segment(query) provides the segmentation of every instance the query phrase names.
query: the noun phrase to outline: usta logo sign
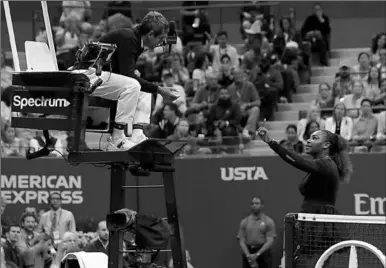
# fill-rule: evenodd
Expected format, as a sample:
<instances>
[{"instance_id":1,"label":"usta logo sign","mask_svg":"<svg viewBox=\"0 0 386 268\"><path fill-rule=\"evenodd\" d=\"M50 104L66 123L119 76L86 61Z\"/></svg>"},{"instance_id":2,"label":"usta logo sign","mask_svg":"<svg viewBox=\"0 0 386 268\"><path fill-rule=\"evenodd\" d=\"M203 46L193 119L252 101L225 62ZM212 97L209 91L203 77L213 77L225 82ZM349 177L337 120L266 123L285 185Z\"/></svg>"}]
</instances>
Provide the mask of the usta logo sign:
<instances>
[{"instance_id":1,"label":"usta logo sign","mask_svg":"<svg viewBox=\"0 0 386 268\"><path fill-rule=\"evenodd\" d=\"M238 167L234 168L232 167L224 168L220 168L221 175L221 179L224 181L232 181L253 180L268 180L268 178L263 167L255 166L257 167Z\"/></svg>"},{"instance_id":2,"label":"usta logo sign","mask_svg":"<svg viewBox=\"0 0 386 268\"><path fill-rule=\"evenodd\" d=\"M63 108L68 107L71 103L65 99L61 98L45 98L44 96L37 98L28 98L22 97L19 95L15 95L13 98L13 106L17 107L21 107L19 108L22 109L25 107L44 107Z\"/></svg>"}]
</instances>

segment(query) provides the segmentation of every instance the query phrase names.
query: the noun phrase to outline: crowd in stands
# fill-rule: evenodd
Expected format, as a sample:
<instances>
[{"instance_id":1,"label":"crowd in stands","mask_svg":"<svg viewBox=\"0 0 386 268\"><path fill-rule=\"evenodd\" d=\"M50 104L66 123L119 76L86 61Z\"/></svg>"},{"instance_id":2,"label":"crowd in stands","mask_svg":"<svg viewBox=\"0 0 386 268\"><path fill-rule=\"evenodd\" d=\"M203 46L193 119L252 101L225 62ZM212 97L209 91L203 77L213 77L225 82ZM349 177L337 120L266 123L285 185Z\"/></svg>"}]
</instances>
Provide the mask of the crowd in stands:
<instances>
[{"instance_id":1,"label":"crowd in stands","mask_svg":"<svg viewBox=\"0 0 386 268\"><path fill-rule=\"evenodd\" d=\"M151 125L146 128L147 135L151 137L186 140L190 143L185 149L185 154L223 154L240 152L242 145L256 138L255 133L260 121L274 121L279 103L292 103L292 97L300 85L310 83L311 69L311 57L318 57L322 66L328 66L329 59L331 30L329 19L319 4L315 5L313 13L306 19L301 29L295 27L296 10L290 9L286 17L276 18L270 11L269 6L246 6L240 12L241 25L240 30L244 46L242 50L228 43L228 34L224 29L212 35L206 9L194 9L195 1L185 1L186 10L181 10L181 31L170 54L164 52L162 48L145 51L137 62L138 73L147 80L177 88L182 96L174 103L158 95L154 97ZM380 33L374 39L370 50L358 54L358 64L353 66L343 60L340 64L339 71L331 82L320 84L318 97L312 103L307 117L300 120L298 125L287 127L288 140L282 142L300 149L299 141L304 142L313 130L325 128L345 136L353 145L371 148L374 143L385 144L384 111L375 117L370 108L385 106L386 88L386 34ZM105 33L120 28L135 27L130 9L130 3L125 1L109 2L105 13L97 25L90 24L91 12L89 1L64 1L62 17L53 29L59 68L65 70L73 65L76 51L87 41L96 40ZM12 88L10 79L11 67L4 65L2 53L2 132L2 150L4 155L16 156L35 151L43 146L44 138L40 132L12 129L9 124L11 114L9 106ZM59 156L66 153L66 133L52 131L51 135L57 151L53 156ZM39 41L47 42L44 30L35 38ZM208 4L200 0L199 5ZM295 129L298 135L292 135Z\"/></svg>"},{"instance_id":2,"label":"crowd in stands","mask_svg":"<svg viewBox=\"0 0 386 268\"><path fill-rule=\"evenodd\" d=\"M72 212L63 208L61 204L61 198L59 193L52 193L49 199L50 209L46 211L45 210L37 211L35 207L26 207L18 222L1 218L1 251L0 268L60 268L64 256L69 253L74 253L82 251L89 252L98 252L108 254L109 240L109 231L105 220L97 222L92 219L85 221L76 220ZM153 263L164 266L153 266L156 267L174 267L170 255L162 255L156 252L150 253ZM143 255L139 255L135 253L124 253L124 267L137 267L132 265L138 262ZM128 250L135 249L135 234L128 232L124 236L123 249ZM2 215L7 206L5 200L1 198L0 216ZM192 268L190 256L188 250L187 253L188 268Z\"/></svg>"}]
</instances>

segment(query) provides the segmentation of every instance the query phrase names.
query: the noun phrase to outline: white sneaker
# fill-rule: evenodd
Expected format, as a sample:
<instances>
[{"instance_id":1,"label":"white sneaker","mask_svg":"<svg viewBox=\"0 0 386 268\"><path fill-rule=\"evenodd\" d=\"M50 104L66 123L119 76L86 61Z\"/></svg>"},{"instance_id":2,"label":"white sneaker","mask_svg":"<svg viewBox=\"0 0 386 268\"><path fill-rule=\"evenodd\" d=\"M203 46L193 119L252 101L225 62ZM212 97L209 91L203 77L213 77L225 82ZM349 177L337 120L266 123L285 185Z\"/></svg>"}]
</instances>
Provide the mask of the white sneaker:
<instances>
[{"instance_id":1,"label":"white sneaker","mask_svg":"<svg viewBox=\"0 0 386 268\"><path fill-rule=\"evenodd\" d=\"M127 150L131 149L133 147L139 143L133 141L130 137L125 137L117 140L113 140L110 136L107 140L108 142L107 151Z\"/></svg>"},{"instance_id":2,"label":"white sneaker","mask_svg":"<svg viewBox=\"0 0 386 268\"><path fill-rule=\"evenodd\" d=\"M146 135L142 134L138 136L133 136L130 138L134 141L133 142L137 143L137 144L142 142L148 139L148 137Z\"/></svg>"}]
</instances>

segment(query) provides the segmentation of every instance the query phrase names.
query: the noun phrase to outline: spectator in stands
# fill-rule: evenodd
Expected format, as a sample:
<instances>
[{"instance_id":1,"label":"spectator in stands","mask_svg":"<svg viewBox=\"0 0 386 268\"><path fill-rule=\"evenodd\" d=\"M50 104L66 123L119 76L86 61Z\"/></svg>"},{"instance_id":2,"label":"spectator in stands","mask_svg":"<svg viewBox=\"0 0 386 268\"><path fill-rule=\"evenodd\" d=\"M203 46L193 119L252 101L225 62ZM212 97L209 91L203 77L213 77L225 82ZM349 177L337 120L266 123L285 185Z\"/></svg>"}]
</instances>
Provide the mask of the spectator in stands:
<instances>
[{"instance_id":1,"label":"spectator in stands","mask_svg":"<svg viewBox=\"0 0 386 268\"><path fill-rule=\"evenodd\" d=\"M353 124L351 117L346 116L346 108L344 104L345 103L339 102L335 104L332 116L327 118L325 122L325 129L333 133L337 134L341 136L347 140L351 140L352 136L352 132Z\"/></svg>"},{"instance_id":2,"label":"spectator in stands","mask_svg":"<svg viewBox=\"0 0 386 268\"><path fill-rule=\"evenodd\" d=\"M244 138L249 139L255 134L260 116L260 110L259 108L261 104L259 94L257 90L253 84L246 79L246 74L241 70L238 69L233 71L235 82L228 87L231 100L239 104L241 109L241 117L246 120L245 126L242 134Z\"/></svg>"},{"instance_id":3,"label":"spectator in stands","mask_svg":"<svg viewBox=\"0 0 386 268\"><path fill-rule=\"evenodd\" d=\"M227 146L236 145L238 142L238 131L240 127L241 112L240 107L237 103L232 100L227 88L222 88L219 93L219 97L216 104L212 106L209 112L208 124L214 129L216 133L221 135L222 144Z\"/></svg>"},{"instance_id":4,"label":"spectator in stands","mask_svg":"<svg viewBox=\"0 0 386 268\"><path fill-rule=\"evenodd\" d=\"M310 140L311 135L316 131L320 130L320 124L317 122L319 121L311 120L306 125L303 137L302 138L303 143L306 143L309 138Z\"/></svg>"},{"instance_id":5,"label":"spectator in stands","mask_svg":"<svg viewBox=\"0 0 386 268\"><path fill-rule=\"evenodd\" d=\"M373 38L371 50L372 56L372 61L375 65L376 64L379 62L380 58L380 52L382 49L386 49L386 33L379 33Z\"/></svg>"},{"instance_id":6,"label":"spectator in stands","mask_svg":"<svg viewBox=\"0 0 386 268\"><path fill-rule=\"evenodd\" d=\"M322 8L320 4L316 4L314 7L314 14L307 17L303 25L301 30L301 34L303 39L311 42L312 46L312 51L318 53L320 62L323 66L328 66L328 57L331 29L329 17L325 15Z\"/></svg>"},{"instance_id":7,"label":"spectator in stands","mask_svg":"<svg viewBox=\"0 0 386 268\"><path fill-rule=\"evenodd\" d=\"M299 45L301 42L301 37L299 33L296 29L291 20L289 17L284 17L280 19L279 23L279 27L275 36L273 42L275 50L280 56L284 50L287 43L291 42L295 42Z\"/></svg>"},{"instance_id":8,"label":"spectator in stands","mask_svg":"<svg viewBox=\"0 0 386 268\"><path fill-rule=\"evenodd\" d=\"M179 112L183 115L186 111L187 110L186 99L185 91L183 87L177 84L175 84L175 79L172 73L165 73L162 78L164 85L165 86L169 87L173 87L174 89L178 90L179 94L179 98L173 102L178 108ZM158 112L162 109L165 103L172 102L171 100L164 100L164 98L159 94L157 94L156 103L154 108L153 115Z\"/></svg>"},{"instance_id":9,"label":"spectator in stands","mask_svg":"<svg viewBox=\"0 0 386 268\"><path fill-rule=\"evenodd\" d=\"M379 63L377 64L376 65L377 68L380 69L380 73L381 79L386 79L386 48L384 48L379 51Z\"/></svg>"},{"instance_id":10,"label":"spectator in stands","mask_svg":"<svg viewBox=\"0 0 386 268\"><path fill-rule=\"evenodd\" d=\"M380 95L375 99L374 104L375 105L377 105L386 106L386 78L385 78L381 80L380 85Z\"/></svg>"},{"instance_id":11,"label":"spectator in stands","mask_svg":"<svg viewBox=\"0 0 386 268\"><path fill-rule=\"evenodd\" d=\"M72 49L78 47L79 43L79 37L81 30L81 22L76 15L72 14L65 18L60 27L56 30L54 39L55 37L56 50L58 56L62 54L67 53Z\"/></svg>"},{"instance_id":12,"label":"spectator in stands","mask_svg":"<svg viewBox=\"0 0 386 268\"><path fill-rule=\"evenodd\" d=\"M210 69L209 66L209 59L207 54L205 53L199 53L195 58L195 67L193 71L192 77L193 83L193 91L196 92L200 88L205 86L206 85L205 72Z\"/></svg>"},{"instance_id":13,"label":"spectator in stands","mask_svg":"<svg viewBox=\"0 0 386 268\"><path fill-rule=\"evenodd\" d=\"M327 83L321 83L319 86L319 93L316 99L310 104L313 106L317 107L321 109L329 108L333 108L335 103L335 100L332 95L332 91L330 85Z\"/></svg>"},{"instance_id":14,"label":"spectator in stands","mask_svg":"<svg viewBox=\"0 0 386 268\"><path fill-rule=\"evenodd\" d=\"M369 150L372 145L376 137L378 123L377 118L373 115L372 110L372 104L371 100L367 99L363 99L361 102L361 114L354 122L352 134L352 138L351 145L354 146L366 146Z\"/></svg>"},{"instance_id":15,"label":"spectator in stands","mask_svg":"<svg viewBox=\"0 0 386 268\"><path fill-rule=\"evenodd\" d=\"M7 65L6 64L6 57L5 53L3 49L1 49L1 94L8 86L12 85L12 78L13 68Z\"/></svg>"},{"instance_id":16,"label":"spectator in stands","mask_svg":"<svg viewBox=\"0 0 386 268\"><path fill-rule=\"evenodd\" d=\"M358 56L358 64L352 67L351 71L351 75L352 73L354 79L359 79L366 83L367 79L368 81L369 71L371 67L370 54L366 52L360 52Z\"/></svg>"},{"instance_id":17,"label":"spectator in stands","mask_svg":"<svg viewBox=\"0 0 386 268\"><path fill-rule=\"evenodd\" d=\"M354 79L353 79L351 75L350 68L347 62L343 61L342 61L339 66L339 72L338 76L335 80L332 87L332 94L334 99L338 98L339 99L352 92L352 84Z\"/></svg>"},{"instance_id":18,"label":"spectator in stands","mask_svg":"<svg viewBox=\"0 0 386 268\"><path fill-rule=\"evenodd\" d=\"M368 78L365 84L364 95L364 97L369 99L374 102L380 95L380 87L379 89L380 83L380 70L376 66L372 66L369 70L368 74Z\"/></svg>"},{"instance_id":19,"label":"spectator in stands","mask_svg":"<svg viewBox=\"0 0 386 268\"><path fill-rule=\"evenodd\" d=\"M227 87L233 83L234 82L233 71L235 68L231 66L231 61L230 57L226 54L224 54L221 58L220 60L221 64L218 73L218 83L223 87Z\"/></svg>"},{"instance_id":20,"label":"spectator in stands","mask_svg":"<svg viewBox=\"0 0 386 268\"><path fill-rule=\"evenodd\" d=\"M1 151L3 156L25 156L25 151L23 147L22 146L20 139L16 137L16 132L15 128L12 128L10 124L6 123L7 124L4 124L1 130Z\"/></svg>"},{"instance_id":21,"label":"spectator in stands","mask_svg":"<svg viewBox=\"0 0 386 268\"><path fill-rule=\"evenodd\" d=\"M182 21L183 43L185 45L193 41L198 41L204 44L206 40L206 35L203 33L208 32L209 34L211 30L205 10L196 8L193 6L207 6L209 3L209 1L183 1L182 5L187 9L181 9Z\"/></svg>"},{"instance_id":22,"label":"spectator in stands","mask_svg":"<svg viewBox=\"0 0 386 268\"><path fill-rule=\"evenodd\" d=\"M29 141L29 146L27 154L32 153L38 151L44 147L47 141L46 141L42 131L36 131L36 136ZM60 139L53 138L50 132L50 138L51 142L54 146L55 150L50 153L50 156L57 157L61 157L64 153L64 148L62 143Z\"/></svg>"},{"instance_id":23,"label":"spectator in stands","mask_svg":"<svg viewBox=\"0 0 386 268\"><path fill-rule=\"evenodd\" d=\"M378 122L376 140L376 144L379 145L386 145L386 111L382 111L382 112L378 114Z\"/></svg>"},{"instance_id":24,"label":"spectator in stands","mask_svg":"<svg viewBox=\"0 0 386 268\"><path fill-rule=\"evenodd\" d=\"M257 73L252 74L252 81L258 91L261 101L260 111L261 115L260 117L270 121L274 119L274 111L278 102L279 94L283 89L283 78L281 73L275 67L271 66L271 61L269 57L264 57L259 63Z\"/></svg>"},{"instance_id":25,"label":"spectator in stands","mask_svg":"<svg viewBox=\"0 0 386 268\"><path fill-rule=\"evenodd\" d=\"M21 226L21 232L20 239L18 243L18 247L23 250L25 250L33 247L34 245L34 241L38 234L35 230L37 226L37 218L35 214L27 212L23 213L20 220Z\"/></svg>"},{"instance_id":26,"label":"spectator in stands","mask_svg":"<svg viewBox=\"0 0 386 268\"><path fill-rule=\"evenodd\" d=\"M300 84L299 68L301 64L299 60L298 54L299 50L296 48L289 48L285 48L280 60L275 64L278 68L282 75L283 81L283 89L280 93L280 103L292 103L292 95L297 92L297 90Z\"/></svg>"},{"instance_id":27,"label":"spectator in stands","mask_svg":"<svg viewBox=\"0 0 386 268\"><path fill-rule=\"evenodd\" d=\"M195 149L196 146L195 137L191 135L190 131L189 133L190 128L188 120L182 117L179 121L177 126L173 134L166 138L172 140L177 140L186 141L189 143L183 148L182 153L186 155L190 155L194 153L196 148Z\"/></svg>"},{"instance_id":28,"label":"spectator in stands","mask_svg":"<svg viewBox=\"0 0 386 268\"><path fill-rule=\"evenodd\" d=\"M260 62L261 56L261 50L263 35L262 37L261 31L260 33L254 34L249 34L248 37L250 48L244 55L242 63L242 69L247 70L251 72L253 72L252 70L256 69ZM254 31L258 33L258 30Z\"/></svg>"},{"instance_id":29,"label":"spectator in stands","mask_svg":"<svg viewBox=\"0 0 386 268\"><path fill-rule=\"evenodd\" d=\"M50 268L60 268L63 258L67 253L71 253L78 252L80 251L79 240L79 239L76 233L72 232L66 232L63 236L63 241L59 243L56 255L52 265Z\"/></svg>"},{"instance_id":30,"label":"spectator in stands","mask_svg":"<svg viewBox=\"0 0 386 268\"><path fill-rule=\"evenodd\" d=\"M102 16L102 21L107 21L108 18L116 14L121 14L132 21L132 11L131 2L129 1L110 1L107 5L103 15Z\"/></svg>"},{"instance_id":31,"label":"spectator in stands","mask_svg":"<svg viewBox=\"0 0 386 268\"><path fill-rule=\"evenodd\" d=\"M213 105L217 102L219 94L220 88L217 81L217 77L215 75L213 71L207 71L205 74L207 83L205 87L200 88L194 95L194 97L190 105L190 107L186 113L186 117L187 116L192 113L198 113L199 111L206 110L210 110Z\"/></svg>"},{"instance_id":32,"label":"spectator in stands","mask_svg":"<svg viewBox=\"0 0 386 268\"><path fill-rule=\"evenodd\" d=\"M75 17L77 21L82 22L89 21L91 17L92 12L91 7L91 2L89 1L62 1L62 14L60 20L61 23L65 22L69 17Z\"/></svg>"},{"instance_id":33,"label":"spectator in stands","mask_svg":"<svg viewBox=\"0 0 386 268\"><path fill-rule=\"evenodd\" d=\"M97 238L93 240L90 244L86 246L85 251L88 252L101 252L107 254L108 254L109 238L109 231L107 227L106 221L102 221L98 223L97 236Z\"/></svg>"},{"instance_id":34,"label":"spectator in stands","mask_svg":"<svg viewBox=\"0 0 386 268\"><path fill-rule=\"evenodd\" d=\"M344 104L347 110L347 116L354 118L358 117L359 113L359 109L360 109L364 94L364 85L360 80L356 80L352 82L352 94L345 95L341 100Z\"/></svg>"},{"instance_id":35,"label":"spectator in stands","mask_svg":"<svg viewBox=\"0 0 386 268\"><path fill-rule=\"evenodd\" d=\"M165 104L162 112L163 116L163 119L159 121L158 125L158 129L157 133L158 133L157 137L165 139L169 136L173 134L180 120L180 114L176 105L172 103L169 103Z\"/></svg>"},{"instance_id":36,"label":"spectator in stands","mask_svg":"<svg viewBox=\"0 0 386 268\"><path fill-rule=\"evenodd\" d=\"M298 153L303 153L304 149L304 145L298 138L297 133L297 129L296 125L291 124L286 127L286 134L287 138L281 141L280 140L280 145L289 150L292 150Z\"/></svg>"},{"instance_id":37,"label":"spectator in stands","mask_svg":"<svg viewBox=\"0 0 386 268\"><path fill-rule=\"evenodd\" d=\"M318 122L320 129L324 129L325 127L325 122L321 117L321 112L320 108L313 106L312 105L308 111L306 118L299 120L297 128L298 132L298 136L299 140L303 142L304 140L303 138L306 131L306 126L307 126L309 122L314 121Z\"/></svg>"},{"instance_id":38,"label":"spectator in stands","mask_svg":"<svg viewBox=\"0 0 386 268\"><path fill-rule=\"evenodd\" d=\"M217 33L216 40L218 44L212 44L213 40L210 40L209 52L212 57L212 67L215 72L219 71L222 64L223 59L226 58L230 60L230 67L237 68L239 64L239 57L236 48L228 43L228 33L225 31L221 31Z\"/></svg>"},{"instance_id":39,"label":"spectator in stands","mask_svg":"<svg viewBox=\"0 0 386 268\"><path fill-rule=\"evenodd\" d=\"M4 250L4 255L6 264L13 268L23 268L24 264L22 256L22 252L17 246L17 244L20 238L20 235L21 229L19 225L14 223L10 223L8 227L8 230L6 230L6 242L2 244L2 246Z\"/></svg>"},{"instance_id":40,"label":"spectator in stands","mask_svg":"<svg viewBox=\"0 0 386 268\"><path fill-rule=\"evenodd\" d=\"M49 198L49 202L51 209L43 214L40 219L40 221L37 230L44 232L53 237L55 243L60 240L65 238L63 237L66 232L76 232L76 226L74 216L70 211L66 210L61 207L61 198L60 194L56 192L51 194Z\"/></svg>"},{"instance_id":41,"label":"spectator in stands","mask_svg":"<svg viewBox=\"0 0 386 268\"><path fill-rule=\"evenodd\" d=\"M42 268L50 268L57 252L55 250L53 245L53 241L52 237L44 233L36 235L33 241L33 246L25 251L23 255L27 267Z\"/></svg>"},{"instance_id":42,"label":"spectator in stands","mask_svg":"<svg viewBox=\"0 0 386 268\"><path fill-rule=\"evenodd\" d=\"M174 52L172 53L171 54L171 72L173 75L175 84L182 86L186 85L185 84L189 79L189 73L187 69L184 65L184 61L182 56L180 53Z\"/></svg>"}]
</instances>

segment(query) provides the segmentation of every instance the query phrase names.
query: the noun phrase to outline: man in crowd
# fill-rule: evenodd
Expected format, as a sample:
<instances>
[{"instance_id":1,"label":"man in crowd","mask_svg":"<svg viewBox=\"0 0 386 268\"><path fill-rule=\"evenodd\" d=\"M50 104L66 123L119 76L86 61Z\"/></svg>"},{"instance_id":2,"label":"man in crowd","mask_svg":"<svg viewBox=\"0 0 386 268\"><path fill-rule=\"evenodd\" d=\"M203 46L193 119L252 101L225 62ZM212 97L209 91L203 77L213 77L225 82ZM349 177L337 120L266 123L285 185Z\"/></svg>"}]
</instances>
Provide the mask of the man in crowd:
<instances>
[{"instance_id":1,"label":"man in crowd","mask_svg":"<svg viewBox=\"0 0 386 268\"><path fill-rule=\"evenodd\" d=\"M53 237L55 243L57 243L63 239L63 235L67 232L76 232L76 226L74 216L70 211L61 208L61 197L59 193L52 193L49 198L49 202L51 209L43 214L42 215L38 226L38 230L44 232Z\"/></svg>"},{"instance_id":2,"label":"man in crowd","mask_svg":"<svg viewBox=\"0 0 386 268\"><path fill-rule=\"evenodd\" d=\"M37 225L37 218L35 214L26 212L24 213L23 213L20 220L22 229L21 230L21 235L18 244L19 247L24 250L33 247L35 238L39 235L38 234L35 230L35 229Z\"/></svg>"},{"instance_id":3,"label":"man in crowd","mask_svg":"<svg viewBox=\"0 0 386 268\"><path fill-rule=\"evenodd\" d=\"M193 113L198 113L203 110L210 110L215 103L217 102L219 94L220 88L218 84L217 78L214 72L208 69L205 73L206 82L206 86L198 89L195 94L190 106L186 113L186 116Z\"/></svg>"},{"instance_id":4,"label":"man in crowd","mask_svg":"<svg viewBox=\"0 0 386 268\"><path fill-rule=\"evenodd\" d=\"M219 97L216 104L212 106L209 112L208 124L214 129L214 133L216 137L221 139L222 144L230 146L231 145L236 145L238 142L238 131L240 126L240 122L241 114L240 107L237 103L232 101L229 92L227 88L222 88L219 93Z\"/></svg>"},{"instance_id":5,"label":"man in crowd","mask_svg":"<svg viewBox=\"0 0 386 268\"><path fill-rule=\"evenodd\" d=\"M235 82L228 88L231 99L235 101L240 105L242 118L246 118L246 123L244 128L243 133L244 138L250 138L256 132L257 124L259 119L260 113L260 109L259 109L261 102L257 90L253 84L246 79L246 74L242 71L238 69L233 70L233 75Z\"/></svg>"},{"instance_id":6,"label":"man in crowd","mask_svg":"<svg viewBox=\"0 0 386 268\"><path fill-rule=\"evenodd\" d=\"M97 238L88 245L85 250L87 252L102 252L106 254L108 254L109 236L109 231L107 227L106 221L100 221L98 225L97 234Z\"/></svg>"},{"instance_id":7,"label":"man in crowd","mask_svg":"<svg viewBox=\"0 0 386 268\"><path fill-rule=\"evenodd\" d=\"M332 87L332 94L334 99L337 98L341 98L345 96L346 95L351 94L352 90L352 86L353 80L350 73L350 68L348 63L344 61L342 61L339 66L339 75L335 80Z\"/></svg>"},{"instance_id":8,"label":"man in crowd","mask_svg":"<svg viewBox=\"0 0 386 268\"><path fill-rule=\"evenodd\" d=\"M2 246L4 251L5 262L11 267L17 268L19 267L23 267L24 265L23 259L21 253L21 251L17 245L20 238L21 229L19 225L12 223L8 226L8 230L6 232L6 239L5 244L4 242Z\"/></svg>"},{"instance_id":9,"label":"man in crowd","mask_svg":"<svg viewBox=\"0 0 386 268\"><path fill-rule=\"evenodd\" d=\"M241 221L237 237L239 241L241 249L243 253L243 268L249 268L253 267L264 268L272 268L271 250L276 237L276 233L274 221L263 212L264 206L263 201L261 197L253 197L251 204L251 214Z\"/></svg>"},{"instance_id":10,"label":"man in crowd","mask_svg":"<svg viewBox=\"0 0 386 268\"><path fill-rule=\"evenodd\" d=\"M281 73L275 67L271 65L271 59L267 56L260 60L260 62L257 68L257 73L252 74L252 81L256 88L259 93L261 100L261 104L260 108L261 118L264 118L268 120L274 120L274 110L275 110L279 95L283 88L283 78Z\"/></svg>"},{"instance_id":11,"label":"man in crowd","mask_svg":"<svg viewBox=\"0 0 386 268\"><path fill-rule=\"evenodd\" d=\"M218 72L220 68L221 64L221 59L224 55L228 55L231 60L231 66L236 69L239 65L239 57L236 48L228 43L228 33L225 31L219 31L216 38L218 43L218 44L214 45L210 45L209 50L209 52L212 56L213 61L212 65L213 71ZM211 44L212 42L208 43Z\"/></svg>"}]
</instances>

